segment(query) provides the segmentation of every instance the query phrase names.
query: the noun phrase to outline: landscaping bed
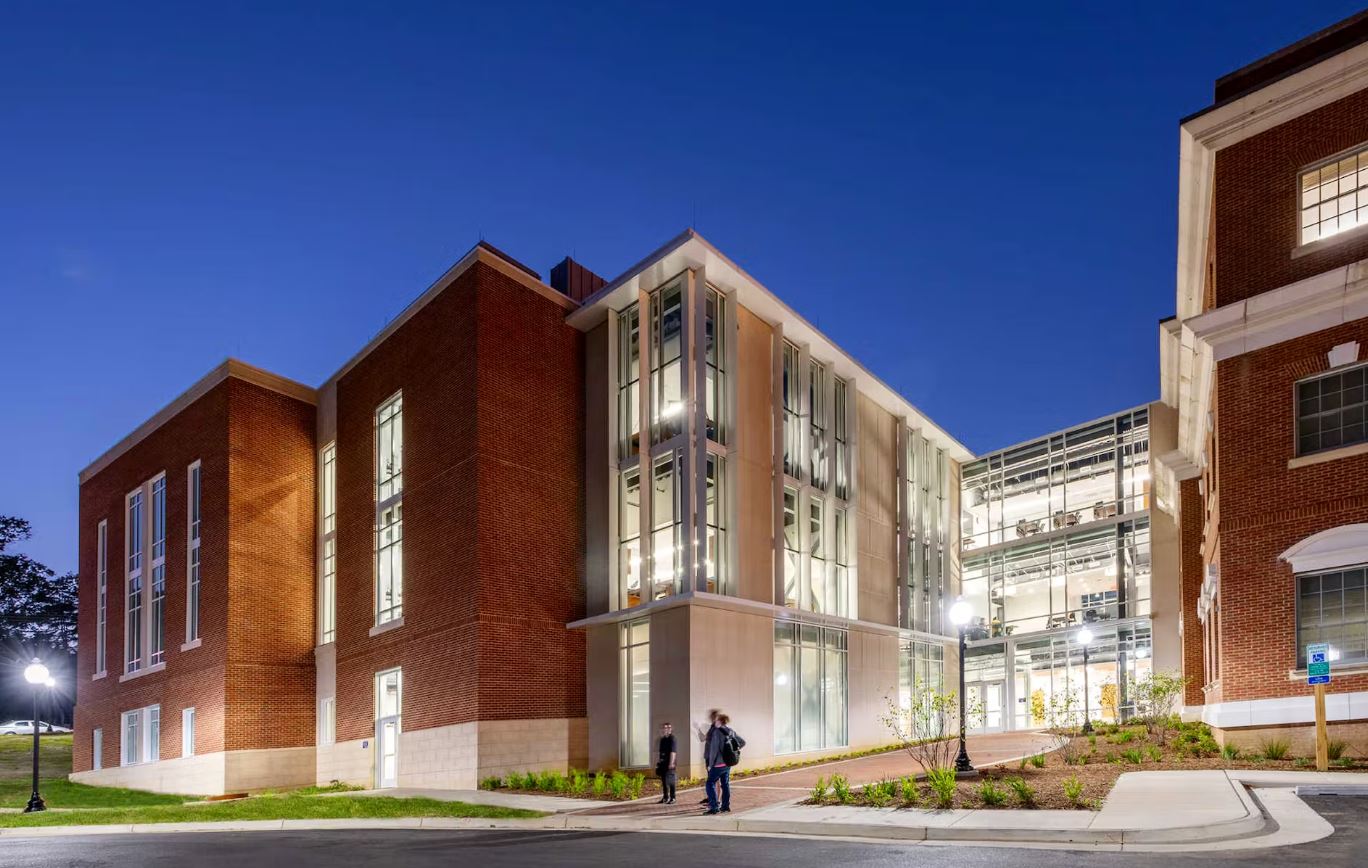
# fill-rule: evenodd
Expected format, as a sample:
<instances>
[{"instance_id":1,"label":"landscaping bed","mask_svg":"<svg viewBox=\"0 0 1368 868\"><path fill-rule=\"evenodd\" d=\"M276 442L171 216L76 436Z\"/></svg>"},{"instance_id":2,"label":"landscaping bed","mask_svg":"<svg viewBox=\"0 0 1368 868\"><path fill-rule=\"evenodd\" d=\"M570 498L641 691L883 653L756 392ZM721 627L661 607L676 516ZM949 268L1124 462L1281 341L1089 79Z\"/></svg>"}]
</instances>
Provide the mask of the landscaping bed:
<instances>
[{"instance_id":1,"label":"landscaping bed","mask_svg":"<svg viewBox=\"0 0 1368 868\"><path fill-rule=\"evenodd\" d=\"M806 804L945 809L1098 809L1122 773L1133 771L1172 770L1314 770L1314 759L1291 756L1286 740L1267 740L1255 754L1219 748L1205 723L1179 724L1175 718L1160 726L1099 724L1090 737L1073 732L1056 732L1059 748L1012 763L980 767L978 778L956 779L951 771L933 771L928 774L876 781L851 782L838 775L818 783ZM1343 743L1331 744L1331 771L1356 771L1368 769L1365 759L1346 756Z\"/></svg>"}]
</instances>

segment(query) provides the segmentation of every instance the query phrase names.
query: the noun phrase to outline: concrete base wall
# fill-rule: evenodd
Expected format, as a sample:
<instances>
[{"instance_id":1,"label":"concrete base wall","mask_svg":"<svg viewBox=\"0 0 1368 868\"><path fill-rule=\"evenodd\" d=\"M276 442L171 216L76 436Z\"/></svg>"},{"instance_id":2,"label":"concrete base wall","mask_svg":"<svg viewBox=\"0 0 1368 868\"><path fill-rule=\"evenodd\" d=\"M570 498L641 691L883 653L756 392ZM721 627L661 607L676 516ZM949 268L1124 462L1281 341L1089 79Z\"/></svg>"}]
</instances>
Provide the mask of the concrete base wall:
<instances>
[{"instance_id":1,"label":"concrete base wall","mask_svg":"<svg viewBox=\"0 0 1368 868\"><path fill-rule=\"evenodd\" d=\"M221 795L226 793L249 792L273 788L304 786L315 781L315 749L311 747L221 752L131 766L114 767L70 774L70 780L83 784L192 795Z\"/></svg>"},{"instance_id":2,"label":"concrete base wall","mask_svg":"<svg viewBox=\"0 0 1368 868\"><path fill-rule=\"evenodd\" d=\"M319 746L316 753L315 782L321 786L336 782L361 786L369 788L374 785L373 747L374 738L363 740L354 740Z\"/></svg>"},{"instance_id":3,"label":"concrete base wall","mask_svg":"<svg viewBox=\"0 0 1368 868\"><path fill-rule=\"evenodd\" d=\"M1213 735L1221 746L1234 745L1244 752L1262 752L1266 743L1271 741L1284 740L1290 743L1289 755L1296 757L1315 757L1315 725L1285 725L1283 726L1222 729L1213 729ZM1345 755L1357 757L1368 755L1368 720L1343 723L1327 723L1328 739L1345 741L1349 747Z\"/></svg>"}]
</instances>

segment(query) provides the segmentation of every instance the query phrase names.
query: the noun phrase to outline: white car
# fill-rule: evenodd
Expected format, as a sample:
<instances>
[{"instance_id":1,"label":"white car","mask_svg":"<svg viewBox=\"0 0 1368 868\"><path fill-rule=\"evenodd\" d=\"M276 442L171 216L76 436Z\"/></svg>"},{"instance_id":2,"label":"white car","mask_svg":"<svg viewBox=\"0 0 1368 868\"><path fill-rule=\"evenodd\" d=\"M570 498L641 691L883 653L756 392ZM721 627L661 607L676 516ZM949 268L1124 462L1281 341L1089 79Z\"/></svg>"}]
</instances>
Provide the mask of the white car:
<instances>
[{"instance_id":1,"label":"white car","mask_svg":"<svg viewBox=\"0 0 1368 868\"><path fill-rule=\"evenodd\" d=\"M33 720L13 720L0 723L0 735L31 735L33 731ZM39 734L71 733L70 728L44 722L39 720Z\"/></svg>"}]
</instances>

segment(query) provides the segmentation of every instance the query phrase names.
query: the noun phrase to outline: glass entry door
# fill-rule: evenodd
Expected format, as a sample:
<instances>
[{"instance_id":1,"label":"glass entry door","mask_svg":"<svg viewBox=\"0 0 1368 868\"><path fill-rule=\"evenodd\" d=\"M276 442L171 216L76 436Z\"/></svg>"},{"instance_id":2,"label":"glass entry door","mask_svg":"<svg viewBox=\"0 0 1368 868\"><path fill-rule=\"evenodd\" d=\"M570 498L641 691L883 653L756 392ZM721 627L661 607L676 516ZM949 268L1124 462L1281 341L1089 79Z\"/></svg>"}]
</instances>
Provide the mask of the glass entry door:
<instances>
[{"instance_id":1,"label":"glass entry door","mask_svg":"<svg viewBox=\"0 0 1368 868\"><path fill-rule=\"evenodd\" d=\"M397 786L397 765L398 741L400 729L398 715L379 719L376 724L376 788L391 788Z\"/></svg>"},{"instance_id":2,"label":"glass entry door","mask_svg":"<svg viewBox=\"0 0 1368 868\"><path fill-rule=\"evenodd\" d=\"M978 732L1001 732L1004 728L1005 682L1000 680L971 683L966 686L968 707L967 709L969 729Z\"/></svg>"}]
</instances>

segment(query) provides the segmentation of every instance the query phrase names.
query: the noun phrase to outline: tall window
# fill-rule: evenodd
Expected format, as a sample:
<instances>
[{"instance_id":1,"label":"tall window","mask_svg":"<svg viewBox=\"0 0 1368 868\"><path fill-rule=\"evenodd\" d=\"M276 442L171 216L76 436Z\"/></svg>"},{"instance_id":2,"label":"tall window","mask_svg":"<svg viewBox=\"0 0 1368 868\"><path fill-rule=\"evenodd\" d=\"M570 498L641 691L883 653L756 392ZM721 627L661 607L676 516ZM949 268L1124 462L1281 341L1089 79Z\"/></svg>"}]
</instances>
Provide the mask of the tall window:
<instances>
[{"instance_id":1,"label":"tall window","mask_svg":"<svg viewBox=\"0 0 1368 868\"><path fill-rule=\"evenodd\" d=\"M384 624L402 617L403 572L402 565L402 535L403 451L402 396L397 395L377 409L376 418L377 477L376 516L376 624Z\"/></svg>"},{"instance_id":2,"label":"tall window","mask_svg":"<svg viewBox=\"0 0 1368 868\"><path fill-rule=\"evenodd\" d=\"M1365 412L1368 408L1368 397L1365 393L1365 372L1368 366L1359 366L1318 376L1296 383L1298 455L1303 455L1368 441L1368 427L1365 423Z\"/></svg>"},{"instance_id":3,"label":"tall window","mask_svg":"<svg viewBox=\"0 0 1368 868\"><path fill-rule=\"evenodd\" d=\"M92 730L92 770L99 770L103 768L103 731L101 727L97 727Z\"/></svg>"},{"instance_id":4,"label":"tall window","mask_svg":"<svg viewBox=\"0 0 1368 868\"><path fill-rule=\"evenodd\" d=\"M144 753L142 719L142 709L129 712L124 712L122 716L122 744L121 765L131 765L143 762Z\"/></svg>"},{"instance_id":5,"label":"tall window","mask_svg":"<svg viewBox=\"0 0 1368 868\"><path fill-rule=\"evenodd\" d=\"M190 757L195 755L196 707L187 707L182 710L182 757Z\"/></svg>"},{"instance_id":6,"label":"tall window","mask_svg":"<svg viewBox=\"0 0 1368 868\"><path fill-rule=\"evenodd\" d=\"M322 535L320 563L321 567L320 610L319 614L321 643L326 644L335 640L336 613L336 461L335 444L330 444L323 449L321 461L321 513Z\"/></svg>"},{"instance_id":7,"label":"tall window","mask_svg":"<svg viewBox=\"0 0 1368 868\"><path fill-rule=\"evenodd\" d=\"M618 554L618 568L621 603L623 607L635 606L642 602L641 503L640 470L634 467L622 471L619 475L618 532L619 539Z\"/></svg>"},{"instance_id":8,"label":"tall window","mask_svg":"<svg viewBox=\"0 0 1368 868\"><path fill-rule=\"evenodd\" d=\"M776 622L774 630L774 676L775 754L842 747L848 744L847 711L847 635L845 631L791 622Z\"/></svg>"},{"instance_id":9,"label":"tall window","mask_svg":"<svg viewBox=\"0 0 1368 868\"><path fill-rule=\"evenodd\" d=\"M799 369L799 351L794 345L785 342L783 346L782 371L783 449L783 463L785 475L800 479L802 473L800 456L801 442L801 423Z\"/></svg>"},{"instance_id":10,"label":"tall window","mask_svg":"<svg viewBox=\"0 0 1368 868\"><path fill-rule=\"evenodd\" d=\"M783 494L783 532L785 605L791 607L798 606L800 561L800 551L798 513L798 495L797 490L785 487Z\"/></svg>"},{"instance_id":11,"label":"tall window","mask_svg":"<svg viewBox=\"0 0 1368 868\"><path fill-rule=\"evenodd\" d=\"M1305 244L1338 234L1368 222L1368 175L1368 149L1364 149L1303 172L1300 177L1301 199L1300 243Z\"/></svg>"},{"instance_id":12,"label":"tall window","mask_svg":"<svg viewBox=\"0 0 1368 868\"><path fill-rule=\"evenodd\" d=\"M108 555L107 521L101 520L97 527L97 620L95 673L98 675L106 672L107 599L108 585L107 559Z\"/></svg>"},{"instance_id":13,"label":"tall window","mask_svg":"<svg viewBox=\"0 0 1368 868\"><path fill-rule=\"evenodd\" d=\"M826 612L827 592L827 555L825 539L825 504L821 499L813 497L808 500L808 531L807 538L809 561L809 577L807 599L803 601L803 608L818 612Z\"/></svg>"},{"instance_id":14,"label":"tall window","mask_svg":"<svg viewBox=\"0 0 1368 868\"><path fill-rule=\"evenodd\" d=\"M832 579L829 594L827 611L842 617L850 617L849 599L850 595L850 583L849 579L850 565L849 514L847 509L834 509L834 543Z\"/></svg>"},{"instance_id":15,"label":"tall window","mask_svg":"<svg viewBox=\"0 0 1368 868\"><path fill-rule=\"evenodd\" d=\"M618 429L619 457L624 458L637 454L640 444L640 353L641 349L638 305L632 305L618 315L618 350L617 354L618 372Z\"/></svg>"},{"instance_id":16,"label":"tall window","mask_svg":"<svg viewBox=\"0 0 1368 868\"><path fill-rule=\"evenodd\" d=\"M152 482L152 534L150 638L149 659L151 665L163 663L165 654L164 616L166 575L165 555L166 551L166 513L167 507L165 474Z\"/></svg>"},{"instance_id":17,"label":"tall window","mask_svg":"<svg viewBox=\"0 0 1368 868\"><path fill-rule=\"evenodd\" d=\"M725 492L726 478L724 457L709 453L707 457L706 478L706 529L705 566L708 592L723 593L727 583L727 546L725 520Z\"/></svg>"},{"instance_id":18,"label":"tall window","mask_svg":"<svg viewBox=\"0 0 1368 868\"><path fill-rule=\"evenodd\" d=\"M705 343L704 352L706 367L706 410L707 438L718 443L725 443L725 421L723 417L725 409L725 305L723 295L711 288L707 288L705 303Z\"/></svg>"},{"instance_id":19,"label":"tall window","mask_svg":"<svg viewBox=\"0 0 1368 868\"><path fill-rule=\"evenodd\" d=\"M808 386L808 404L810 417L809 462L809 472L812 485L821 490L826 490L827 486L828 418L826 392L827 373L825 367L816 362L811 362Z\"/></svg>"},{"instance_id":20,"label":"tall window","mask_svg":"<svg viewBox=\"0 0 1368 868\"><path fill-rule=\"evenodd\" d=\"M642 619L622 625L620 630L621 714L620 764L627 768L637 768L651 765L652 734L650 716L650 664L649 619Z\"/></svg>"},{"instance_id":21,"label":"tall window","mask_svg":"<svg viewBox=\"0 0 1368 868\"><path fill-rule=\"evenodd\" d=\"M683 578L682 519L679 463L677 453L671 452L656 458L653 463L652 508L652 540L651 547L652 569L652 600L677 593Z\"/></svg>"},{"instance_id":22,"label":"tall window","mask_svg":"<svg viewBox=\"0 0 1368 868\"><path fill-rule=\"evenodd\" d=\"M1299 668L1306 668L1306 648L1307 644L1326 643L1330 645L1330 659L1340 665L1368 661L1368 566L1358 566L1298 576L1297 623L1297 659Z\"/></svg>"},{"instance_id":23,"label":"tall window","mask_svg":"<svg viewBox=\"0 0 1368 868\"><path fill-rule=\"evenodd\" d=\"M848 421L848 389L846 381L835 377L833 387L833 412L832 425L834 433L835 457L835 495L845 501L850 498L850 455Z\"/></svg>"},{"instance_id":24,"label":"tall window","mask_svg":"<svg viewBox=\"0 0 1368 868\"><path fill-rule=\"evenodd\" d=\"M320 701L318 728L318 744L323 745L330 745L335 743L336 736L335 697L326 697Z\"/></svg>"},{"instance_id":25,"label":"tall window","mask_svg":"<svg viewBox=\"0 0 1368 868\"><path fill-rule=\"evenodd\" d=\"M187 481L187 585L186 643L193 642L199 638L200 589L200 572L201 568L200 547L201 512L201 461L196 461L189 466Z\"/></svg>"},{"instance_id":26,"label":"tall window","mask_svg":"<svg viewBox=\"0 0 1368 868\"><path fill-rule=\"evenodd\" d=\"M685 420L683 342L683 280L679 279L655 293L651 298L652 320L652 417L655 429L655 442L662 442L682 433Z\"/></svg>"},{"instance_id":27,"label":"tall window","mask_svg":"<svg viewBox=\"0 0 1368 868\"><path fill-rule=\"evenodd\" d=\"M126 571L126 603L124 623L125 649L125 671L131 673L141 669L143 648L142 643L143 557L144 511L143 490L140 488L126 496L126 511L127 562Z\"/></svg>"}]
</instances>

